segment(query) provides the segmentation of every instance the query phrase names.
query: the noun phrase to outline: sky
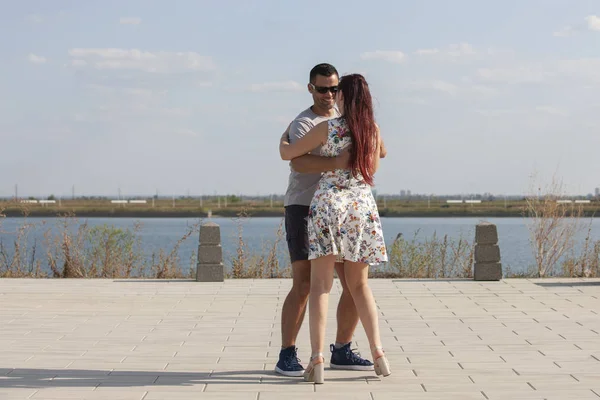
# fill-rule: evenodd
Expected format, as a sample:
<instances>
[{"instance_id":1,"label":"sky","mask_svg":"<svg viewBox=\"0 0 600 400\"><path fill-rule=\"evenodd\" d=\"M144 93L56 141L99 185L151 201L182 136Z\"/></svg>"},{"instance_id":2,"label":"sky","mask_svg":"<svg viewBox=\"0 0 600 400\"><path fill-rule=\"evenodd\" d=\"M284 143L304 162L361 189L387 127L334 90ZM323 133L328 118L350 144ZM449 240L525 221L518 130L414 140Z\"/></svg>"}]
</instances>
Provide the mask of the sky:
<instances>
[{"instance_id":1,"label":"sky","mask_svg":"<svg viewBox=\"0 0 600 400\"><path fill-rule=\"evenodd\" d=\"M290 166L278 156L278 140L290 121L312 103L306 87L310 69L319 62L330 62L343 74L362 72L371 86L377 120L388 151L375 178L377 193L397 194L402 190L434 195L478 193L521 194L550 181L553 176L563 180L569 193L591 194L600 184L600 3L596 0L510 0L491 2L477 0L383 1L319 1L285 2L278 0L152 1L0 0L0 172L0 196L13 196L16 184L20 196L70 196L74 186L76 195L127 195L179 194L184 195L231 194L260 195L285 193Z\"/></svg>"}]
</instances>

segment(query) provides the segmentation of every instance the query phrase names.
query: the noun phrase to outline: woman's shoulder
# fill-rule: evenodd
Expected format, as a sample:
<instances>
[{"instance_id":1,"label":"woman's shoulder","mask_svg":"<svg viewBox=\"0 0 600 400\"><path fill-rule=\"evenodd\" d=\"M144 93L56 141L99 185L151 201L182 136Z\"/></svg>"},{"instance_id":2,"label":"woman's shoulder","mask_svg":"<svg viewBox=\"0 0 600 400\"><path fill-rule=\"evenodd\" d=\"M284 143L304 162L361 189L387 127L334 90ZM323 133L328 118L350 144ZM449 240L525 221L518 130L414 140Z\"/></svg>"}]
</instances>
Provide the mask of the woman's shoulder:
<instances>
[{"instance_id":1,"label":"woman's shoulder","mask_svg":"<svg viewBox=\"0 0 600 400\"><path fill-rule=\"evenodd\" d=\"M344 117L342 116L338 116L328 120L328 124L331 125L336 126L345 125L346 123L346 121Z\"/></svg>"}]
</instances>

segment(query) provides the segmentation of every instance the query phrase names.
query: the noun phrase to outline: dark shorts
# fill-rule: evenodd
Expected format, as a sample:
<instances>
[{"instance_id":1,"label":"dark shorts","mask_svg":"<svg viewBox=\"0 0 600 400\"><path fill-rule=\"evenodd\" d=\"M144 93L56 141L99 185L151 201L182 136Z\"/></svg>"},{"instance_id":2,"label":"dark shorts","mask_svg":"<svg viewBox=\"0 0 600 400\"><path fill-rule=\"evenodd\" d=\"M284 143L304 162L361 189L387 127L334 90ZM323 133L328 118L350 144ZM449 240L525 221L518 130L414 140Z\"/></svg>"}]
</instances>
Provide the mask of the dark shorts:
<instances>
[{"instance_id":1,"label":"dark shorts","mask_svg":"<svg viewBox=\"0 0 600 400\"><path fill-rule=\"evenodd\" d=\"M286 239L290 256L291 262L304 260L308 260L309 249L307 223L307 219L309 210L309 206L297 205L290 205L285 207L285 221Z\"/></svg>"}]
</instances>

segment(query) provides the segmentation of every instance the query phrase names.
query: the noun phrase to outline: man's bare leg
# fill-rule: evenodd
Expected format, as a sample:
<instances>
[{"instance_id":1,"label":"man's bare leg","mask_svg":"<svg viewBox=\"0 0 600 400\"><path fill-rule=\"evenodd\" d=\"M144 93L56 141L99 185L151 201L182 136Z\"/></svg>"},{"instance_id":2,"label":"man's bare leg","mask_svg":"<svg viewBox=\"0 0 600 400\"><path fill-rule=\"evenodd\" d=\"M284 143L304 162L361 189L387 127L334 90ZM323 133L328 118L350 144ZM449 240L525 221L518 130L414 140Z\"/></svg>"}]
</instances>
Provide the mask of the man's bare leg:
<instances>
[{"instance_id":1,"label":"man's bare leg","mask_svg":"<svg viewBox=\"0 0 600 400\"><path fill-rule=\"evenodd\" d=\"M282 348L286 348L294 346L305 315L308 298L310 290L310 270L311 266L310 261L306 260L292 262L292 269L293 285L284 302L282 309L281 323L282 341Z\"/></svg>"}]
</instances>

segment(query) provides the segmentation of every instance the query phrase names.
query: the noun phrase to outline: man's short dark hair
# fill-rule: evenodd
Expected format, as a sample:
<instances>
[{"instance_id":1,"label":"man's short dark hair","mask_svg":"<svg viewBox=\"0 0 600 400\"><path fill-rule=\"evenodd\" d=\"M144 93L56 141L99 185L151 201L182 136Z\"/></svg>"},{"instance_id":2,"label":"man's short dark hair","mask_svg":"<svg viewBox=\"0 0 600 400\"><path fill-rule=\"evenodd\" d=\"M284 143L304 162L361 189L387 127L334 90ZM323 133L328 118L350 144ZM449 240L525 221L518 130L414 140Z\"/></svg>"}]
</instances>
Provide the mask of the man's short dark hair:
<instances>
[{"instance_id":1,"label":"man's short dark hair","mask_svg":"<svg viewBox=\"0 0 600 400\"><path fill-rule=\"evenodd\" d=\"M310 72L310 82L313 83L316 78L317 75L326 76L324 77L329 77L333 75L337 75L339 77L338 71L336 69L333 65L326 63L321 63L312 68Z\"/></svg>"}]
</instances>

